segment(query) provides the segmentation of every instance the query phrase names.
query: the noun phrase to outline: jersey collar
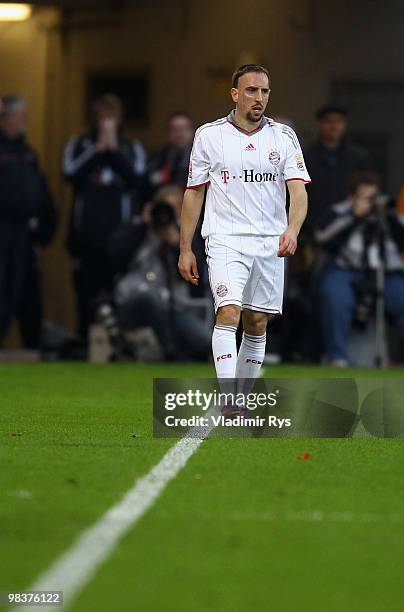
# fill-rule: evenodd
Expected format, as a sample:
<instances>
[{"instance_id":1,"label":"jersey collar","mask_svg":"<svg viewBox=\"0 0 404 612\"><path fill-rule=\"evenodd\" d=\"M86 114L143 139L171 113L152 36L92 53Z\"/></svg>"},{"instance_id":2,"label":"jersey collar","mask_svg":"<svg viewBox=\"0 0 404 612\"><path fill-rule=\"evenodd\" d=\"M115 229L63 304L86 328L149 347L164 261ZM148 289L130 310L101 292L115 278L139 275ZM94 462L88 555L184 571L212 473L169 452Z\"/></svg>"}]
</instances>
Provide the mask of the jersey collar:
<instances>
[{"instance_id":1,"label":"jersey collar","mask_svg":"<svg viewBox=\"0 0 404 612\"><path fill-rule=\"evenodd\" d=\"M242 133L248 136L252 135L256 133L262 129L266 125L273 125L274 121L269 117L263 116L260 123L257 128L251 131L245 130L238 125L235 120L235 110L232 110L226 118L229 123L235 128Z\"/></svg>"}]
</instances>

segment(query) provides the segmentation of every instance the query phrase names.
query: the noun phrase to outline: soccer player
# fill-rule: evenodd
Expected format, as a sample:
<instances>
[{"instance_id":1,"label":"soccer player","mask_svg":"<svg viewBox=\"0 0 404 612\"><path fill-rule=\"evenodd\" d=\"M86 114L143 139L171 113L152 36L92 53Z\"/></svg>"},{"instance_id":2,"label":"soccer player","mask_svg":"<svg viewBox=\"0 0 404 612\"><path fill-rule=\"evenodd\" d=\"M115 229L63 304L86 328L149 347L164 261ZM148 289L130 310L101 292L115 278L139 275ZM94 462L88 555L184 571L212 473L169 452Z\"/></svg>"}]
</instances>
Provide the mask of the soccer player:
<instances>
[{"instance_id":1,"label":"soccer player","mask_svg":"<svg viewBox=\"0 0 404 612\"><path fill-rule=\"evenodd\" d=\"M267 322L270 314L282 314L284 275L284 258L292 255L296 252L298 235L307 213L307 196L305 186L310 180L296 134L291 128L264 116L270 93L270 79L268 70L261 65L247 64L237 69L233 76L231 94L235 108L228 116L203 125L196 131L190 160L189 177L182 208L179 270L184 279L197 286L199 276L195 257L191 245L207 189L202 234L205 241L210 284L215 304L216 320L212 340L213 355L218 379L243 379L243 387L238 392L248 393L259 372L265 354ZM238 356L236 346L236 332L242 312L243 334ZM286 183L290 196L289 221L286 212Z\"/></svg>"}]
</instances>

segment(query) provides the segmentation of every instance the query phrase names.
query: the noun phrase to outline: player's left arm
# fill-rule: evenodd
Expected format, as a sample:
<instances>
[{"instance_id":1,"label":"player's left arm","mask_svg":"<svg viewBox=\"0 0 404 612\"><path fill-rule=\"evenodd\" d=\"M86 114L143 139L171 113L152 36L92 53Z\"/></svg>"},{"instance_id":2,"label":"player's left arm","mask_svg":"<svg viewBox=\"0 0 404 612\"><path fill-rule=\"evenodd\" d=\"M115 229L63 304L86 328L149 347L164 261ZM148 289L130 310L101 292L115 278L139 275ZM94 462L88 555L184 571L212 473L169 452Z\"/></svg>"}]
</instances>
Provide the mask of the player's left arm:
<instances>
[{"instance_id":1,"label":"player's left arm","mask_svg":"<svg viewBox=\"0 0 404 612\"><path fill-rule=\"evenodd\" d=\"M307 214L308 204L307 194L304 181L296 179L287 181L287 185L290 197L289 220L289 224L287 230L280 236L278 256L285 257L294 255L297 248L297 240L299 233Z\"/></svg>"}]
</instances>

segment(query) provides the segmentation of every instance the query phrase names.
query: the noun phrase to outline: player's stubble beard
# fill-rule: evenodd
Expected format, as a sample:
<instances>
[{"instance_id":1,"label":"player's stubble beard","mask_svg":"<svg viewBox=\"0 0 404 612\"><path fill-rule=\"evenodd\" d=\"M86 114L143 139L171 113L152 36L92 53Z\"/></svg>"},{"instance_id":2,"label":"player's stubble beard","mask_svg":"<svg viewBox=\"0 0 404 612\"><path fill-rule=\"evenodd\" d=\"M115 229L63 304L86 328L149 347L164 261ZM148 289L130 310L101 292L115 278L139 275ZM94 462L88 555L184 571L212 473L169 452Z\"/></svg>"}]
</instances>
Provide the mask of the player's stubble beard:
<instances>
[{"instance_id":1,"label":"player's stubble beard","mask_svg":"<svg viewBox=\"0 0 404 612\"><path fill-rule=\"evenodd\" d=\"M253 115L252 112L248 111L247 111L246 115L246 119L251 122L253 123L257 123L261 121L264 113L264 112L263 108L259 115Z\"/></svg>"}]
</instances>

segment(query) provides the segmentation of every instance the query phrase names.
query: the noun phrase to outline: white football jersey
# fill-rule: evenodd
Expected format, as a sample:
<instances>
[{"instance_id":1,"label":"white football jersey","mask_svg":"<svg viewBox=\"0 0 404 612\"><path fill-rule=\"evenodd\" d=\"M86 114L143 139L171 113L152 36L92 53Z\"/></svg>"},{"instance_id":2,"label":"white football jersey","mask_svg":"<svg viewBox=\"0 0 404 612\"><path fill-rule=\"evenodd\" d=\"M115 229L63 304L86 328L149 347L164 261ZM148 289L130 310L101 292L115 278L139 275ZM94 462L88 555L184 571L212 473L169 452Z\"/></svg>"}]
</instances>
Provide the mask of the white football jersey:
<instances>
[{"instance_id":1,"label":"white football jersey","mask_svg":"<svg viewBox=\"0 0 404 612\"><path fill-rule=\"evenodd\" d=\"M211 235L281 235L287 227L285 183L289 180L301 180L309 184L310 178L306 169L300 145L295 132L287 126L264 116L257 129L247 132L234 123L234 110L230 115L211 123L204 124L196 131L190 161L188 188L194 188L204 184L208 184L202 234L204 238Z\"/></svg>"}]
</instances>

